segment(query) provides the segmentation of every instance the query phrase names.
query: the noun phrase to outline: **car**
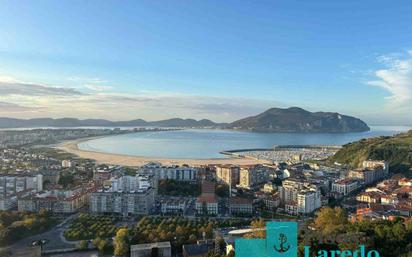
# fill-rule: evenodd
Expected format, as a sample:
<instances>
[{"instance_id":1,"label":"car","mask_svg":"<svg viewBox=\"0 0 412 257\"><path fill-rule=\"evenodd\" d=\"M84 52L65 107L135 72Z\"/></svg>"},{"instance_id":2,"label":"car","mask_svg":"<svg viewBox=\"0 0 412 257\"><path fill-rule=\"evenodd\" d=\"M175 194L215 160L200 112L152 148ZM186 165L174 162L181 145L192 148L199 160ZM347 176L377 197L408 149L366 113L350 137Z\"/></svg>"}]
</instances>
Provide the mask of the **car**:
<instances>
[{"instance_id":1,"label":"car","mask_svg":"<svg viewBox=\"0 0 412 257\"><path fill-rule=\"evenodd\" d=\"M32 244L32 246L38 246L39 245L39 241L33 241Z\"/></svg>"}]
</instances>

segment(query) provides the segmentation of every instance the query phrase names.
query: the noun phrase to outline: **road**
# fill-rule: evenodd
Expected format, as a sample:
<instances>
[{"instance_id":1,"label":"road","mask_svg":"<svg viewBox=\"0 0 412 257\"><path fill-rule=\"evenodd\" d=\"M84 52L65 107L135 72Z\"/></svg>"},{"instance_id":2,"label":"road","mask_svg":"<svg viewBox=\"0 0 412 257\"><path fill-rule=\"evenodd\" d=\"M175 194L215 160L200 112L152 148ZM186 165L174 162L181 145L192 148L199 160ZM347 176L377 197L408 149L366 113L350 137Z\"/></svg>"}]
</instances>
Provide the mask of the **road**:
<instances>
[{"instance_id":1,"label":"road","mask_svg":"<svg viewBox=\"0 0 412 257\"><path fill-rule=\"evenodd\" d=\"M76 213L68 217L58 225L54 227L50 230L43 233L34 235L20 240L12 245L1 249L0 250L4 250L9 249L11 250L16 249L22 249L28 246L31 246L33 241L46 240L46 242L43 246L43 251L53 250L58 249L66 249L75 248L78 242L74 241L75 242L68 241L64 238L63 234L69 225L68 221L75 218L80 214Z\"/></svg>"}]
</instances>

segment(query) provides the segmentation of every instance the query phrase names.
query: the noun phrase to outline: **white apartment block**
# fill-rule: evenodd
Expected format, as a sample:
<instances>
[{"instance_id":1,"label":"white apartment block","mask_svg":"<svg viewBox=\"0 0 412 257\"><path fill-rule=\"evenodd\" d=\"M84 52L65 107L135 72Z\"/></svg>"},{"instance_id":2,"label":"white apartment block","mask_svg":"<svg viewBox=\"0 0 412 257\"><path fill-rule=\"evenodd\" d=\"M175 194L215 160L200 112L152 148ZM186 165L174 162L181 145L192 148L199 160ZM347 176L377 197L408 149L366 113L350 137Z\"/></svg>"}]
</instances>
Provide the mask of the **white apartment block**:
<instances>
[{"instance_id":1,"label":"white apartment block","mask_svg":"<svg viewBox=\"0 0 412 257\"><path fill-rule=\"evenodd\" d=\"M299 213L306 214L311 213L317 209L321 207L321 192L319 186L308 182L294 179L288 179L283 181L281 187L279 187L279 195L281 200L285 205L285 210L289 213Z\"/></svg>"},{"instance_id":2,"label":"white apartment block","mask_svg":"<svg viewBox=\"0 0 412 257\"><path fill-rule=\"evenodd\" d=\"M141 174L148 174L155 175L158 179L162 180L167 179L181 181L197 181L198 172L196 168L190 167L185 165L181 166L164 166L160 163L156 162L151 162L139 168L138 173Z\"/></svg>"},{"instance_id":3,"label":"white apartment block","mask_svg":"<svg viewBox=\"0 0 412 257\"><path fill-rule=\"evenodd\" d=\"M15 195L10 195L12 196L7 196L3 198L0 198L0 210L9 210L17 206L17 196Z\"/></svg>"},{"instance_id":4,"label":"white apartment block","mask_svg":"<svg viewBox=\"0 0 412 257\"><path fill-rule=\"evenodd\" d=\"M29 189L33 189L39 192L43 190L43 175L40 174L36 175L0 175L0 199L17 193Z\"/></svg>"},{"instance_id":5,"label":"white apartment block","mask_svg":"<svg viewBox=\"0 0 412 257\"><path fill-rule=\"evenodd\" d=\"M113 178L111 181L111 186L103 189L91 194L90 205L90 211L96 213L117 213L126 216L132 214L149 214L153 208L155 201L156 190L152 186L153 180L147 176L137 175L135 176L124 176L117 178Z\"/></svg>"},{"instance_id":6,"label":"white apartment block","mask_svg":"<svg viewBox=\"0 0 412 257\"><path fill-rule=\"evenodd\" d=\"M298 203L298 212L301 213L306 214L311 213L317 209L321 207L321 195L320 190L303 190L298 193L297 205Z\"/></svg>"},{"instance_id":7,"label":"white apartment block","mask_svg":"<svg viewBox=\"0 0 412 257\"><path fill-rule=\"evenodd\" d=\"M70 160L63 160L61 164L62 167L65 168L71 168L73 164L72 163Z\"/></svg>"},{"instance_id":8,"label":"white apartment block","mask_svg":"<svg viewBox=\"0 0 412 257\"><path fill-rule=\"evenodd\" d=\"M282 186L279 187L278 190L280 194L280 198L283 203L297 202L297 198L299 190L303 190L308 183L306 183L302 181L294 179L287 179L282 182Z\"/></svg>"},{"instance_id":9,"label":"white apartment block","mask_svg":"<svg viewBox=\"0 0 412 257\"><path fill-rule=\"evenodd\" d=\"M161 213L164 214L182 214L184 211L186 207L186 201L181 199L177 199L175 200L164 200L160 202L161 206Z\"/></svg>"},{"instance_id":10,"label":"white apartment block","mask_svg":"<svg viewBox=\"0 0 412 257\"><path fill-rule=\"evenodd\" d=\"M381 168L386 176L389 172L389 164L387 161L381 160L367 160L362 163L363 168L372 169L377 169Z\"/></svg>"},{"instance_id":11,"label":"white apartment block","mask_svg":"<svg viewBox=\"0 0 412 257\"><path fill-rule=\"evenodd\" d=\"M360 185L358 180L348 179L340 179L342 180L338 180L332 183L332 190L330 191L334 192L339 193L343 195L347 195L354 191L354 190L358 189Z\"/></svg>"},{"instance_id":12,"label":"white apartment block","mask_svg":"<svg viewBox=\"0 0 412 257\"><path fill-rule=\"evenodd\" d=\"M240 166L239 177L239 183L238 187L246 189L251 189L256 186L264 183L268 181L269 177L269 173L267 168L261 165L255 165L251 166Z\"/></svg>"}]
</instances>

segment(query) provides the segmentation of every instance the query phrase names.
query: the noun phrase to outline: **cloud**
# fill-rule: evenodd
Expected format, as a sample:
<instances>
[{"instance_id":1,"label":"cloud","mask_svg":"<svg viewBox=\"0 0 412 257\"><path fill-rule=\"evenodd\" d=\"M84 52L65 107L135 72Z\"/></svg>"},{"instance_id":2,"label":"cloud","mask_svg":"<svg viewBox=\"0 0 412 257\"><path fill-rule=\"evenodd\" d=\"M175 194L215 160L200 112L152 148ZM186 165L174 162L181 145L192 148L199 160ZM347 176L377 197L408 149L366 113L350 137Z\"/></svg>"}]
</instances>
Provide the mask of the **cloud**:
<instances>
[{"instance_id":1,"label":"cloud","mask_svg":"<svg viewBox=\"0 0 412 257\"><path fill-rule=\"evenodd\" d=\"M4 96L5 95L11 95L34 96L69 96L82 95L83 93L72 88L54 87L47 86L43 85L35 84L20 82L14 82L0 81L0 95Z\"/></svg>"},{"instance_id":2,"label":"cloud","mask_svg":"<svg viewBox=\"0 0 412 257\"><path fill-rule=\"evenodd\" d=\"M17 81L14 77L8 76L0 76L0 82L10 83L14 82L18 82Z\"/></svg>"},{"instance_id":3,"label":"cloud","mask_svg":"<svg viewBox=\"0 0 412 257\"><path fill-rule=\"evenodd\" d=\"M398 108L402 108L412 106L412 51L410 50L403 54L396 54L381 56L378 59L379 62L384 65L385 68L374 71L376 79L367 82L368 85L379 87L385 90L390 93L390 96L386 97L387 102L391 107Z\"/></svg>"},{"instance_id":4,"label":"cloud","mask_svg":"<svg viewBox=\"0 0 412 257\"><path fill-rule=\"evenodd\" d=\"M113 89L113 87L109 86L101 85L89 84L85 84L84 87L90 90L95 91L107 91Z\"/></svg>"},{"instance_id":5,"label":"cloud","mask_svg":"<svg viewBox=\"0 0 412 257\"><path fill-rule=\"evenodd\" d=\"M19 112L30 112L37 111L41 108L37 107L30 107L22 106L17 104L5 102L0 102L0 113L5 113L14 112L12 113Z\"/></svg>"},{"instance_id":6,"label":"cloud","mask_svg":"<svg viewBox=\"0 0 412 257\"><path fill-rule=\"evenodd\" d=\"M278 102L255 99L228 97L202 96L190 95L172 92L144 91L138 91L127 93L117 93L109 86L103 84L104 80L75 77L69 79L79 84L76 88L62 87L53 87L37 83L29 83L5 76L0 76L0 116L25 118L44 117L56 117L101 118L116 120L126 120L140 118L148 120L157 120L175 117L201 119L206 118L221 122L227 122L250 115L253 115L270 107L283 105Z\"/></svg>"}]
</instances>

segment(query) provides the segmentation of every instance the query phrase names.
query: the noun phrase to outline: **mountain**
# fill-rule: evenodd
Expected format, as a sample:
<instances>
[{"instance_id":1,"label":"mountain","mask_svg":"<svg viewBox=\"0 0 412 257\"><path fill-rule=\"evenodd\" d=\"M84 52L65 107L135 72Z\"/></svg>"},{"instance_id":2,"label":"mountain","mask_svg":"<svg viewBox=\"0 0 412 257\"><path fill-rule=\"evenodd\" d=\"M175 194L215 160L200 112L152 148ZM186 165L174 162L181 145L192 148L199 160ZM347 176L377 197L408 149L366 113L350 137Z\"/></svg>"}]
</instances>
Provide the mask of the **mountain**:
<instances>
[{"instance_id":1,"label":"mountain","mask_svg":"<svg viewBox=\"0 0 412 257\"><path fill-rule=\"evenodd\" d=\"M331 133L356 132L369 131L370 129L365 122L357 118L336 113L328 112L310 112L298 107L293 107L285 109L277 108L272 108L258 115L238 120L229 124L227 128L232 129L261 132L316 132L314 133L322 132Z\"/></svg>"},{"instance_id":2,"label":"mountain","mask_svg":"<svg viewBox=\"0 0 412 257\"><path fill-rule=\"evenodd\" d=\"M58 119L46 118L25 119L5 118L0 118L0 128L21 128L44 127L135 127L142 126L165 127L218 127L225 124L216 123L206 119L199 120L189 119L182 119L178 118L156 121L146 121L141 119L137 119L128 121L117 121L117 122L101 119L88 119L82 120L74 118L62 118Z\"/></svg>"},{"instance_id":3,"label":"mountain","mask_svg":"<svg viewBox=\"0 0 412 257\"><path fill-rule=\"evenodd\" d=\"M127 121L111 121L103 119L88 119L82 120L74 118L62 118L58 119L46 118L25 119L4 118L0 118L0 128L19 128L42 127L137 127L142 126L165 127L192 127L196 128L207 127L211 127L252 131L261 132L329 132L333 133L338 132L353 132L368 131L369 127L362 121L356 118L335 113L323 112L317 112L313 113L297 107L292 107L287 109L272 108L256 116L244 118L229 124L221 123L216 123L207 119L200 120L175 118L157 121L146 121L142 119L138 119Z\"/></svg>"},{"instance_id":4,"label":"mountain","mask_svg":"<svg viewBox=\"0 0 412 257\"><path fill-rule=\"evenodd\" d=\"M385 160L389 162L389 167L392 172L400 172L412 177L412 129L409 132L403 133L393 136L379 137L364 139L344 145L336 154L328 159L328 163L336 163L347 164L354 168L359 167L364 160Z\"/></svg>"}]
</instances>

